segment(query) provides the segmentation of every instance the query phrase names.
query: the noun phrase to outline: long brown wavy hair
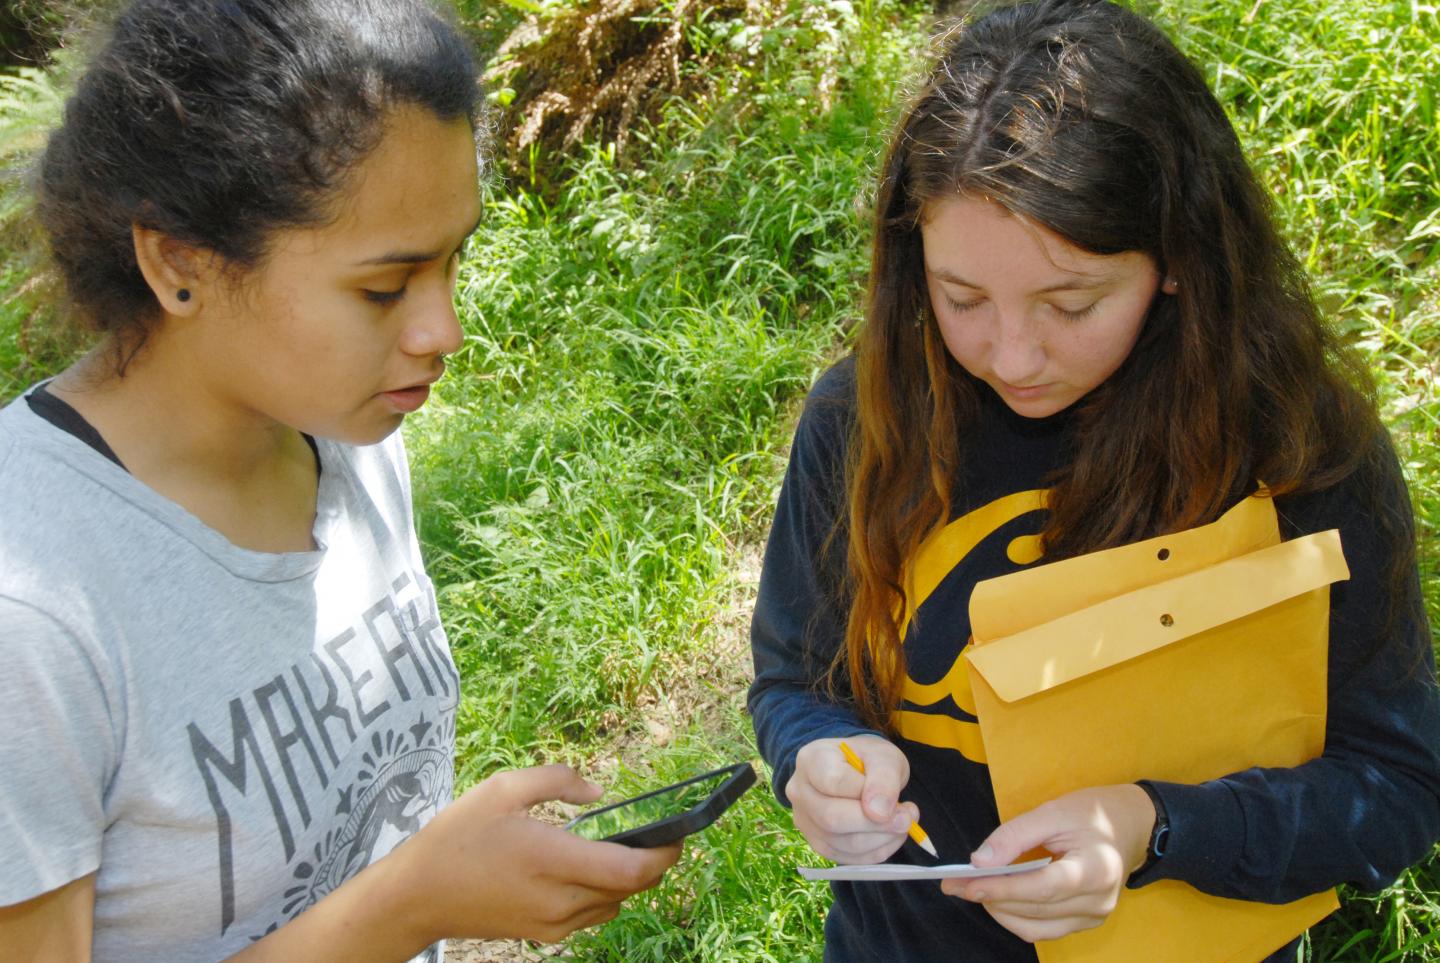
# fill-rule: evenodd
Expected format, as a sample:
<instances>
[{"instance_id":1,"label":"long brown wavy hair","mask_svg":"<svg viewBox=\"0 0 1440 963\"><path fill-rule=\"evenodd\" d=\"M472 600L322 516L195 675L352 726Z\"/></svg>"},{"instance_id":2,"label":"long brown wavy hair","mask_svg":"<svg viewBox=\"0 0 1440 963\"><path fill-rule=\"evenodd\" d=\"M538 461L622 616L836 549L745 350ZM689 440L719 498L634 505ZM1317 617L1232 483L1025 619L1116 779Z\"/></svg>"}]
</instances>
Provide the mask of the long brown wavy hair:
<instances>
[{"instance_id":1,"label":"long brown wavy hair","mask_svg":"<svg viewBox=\"0 0 1440 963\"><path fill-rule=\"evenodd\" d=\"M837 531L845 536L850 609L845 643L830 670L831 690L843 683L867 722L885 730L901 698L905 664L896 620L906 604L902 567L956 503L962 441L978 410L977 386L947 352L933 318L925 284L920 226L928 202L959 196L987 198L1093 254L1142 251L1179 284L1176 295L1156 298L1130 357L1109 380L1076 404L1075 457L1053 476L1042 545L1052 560L1204 524L1262 479L1272 494L1322 490L1368 465L1379 480L1384 447L1366 441L1383 435L1368 374L1322 324L1301 267L1274 227L1269 197L1257 183L1230 122L1198 71L1153 24L1116 4L1093 0L1039 0L996 9L943 35L938 62L899 124L881 170L865 322L855 349L857 402L847 470L848 511ZM1413 577L1413 519L1383 520L1394 546L1392 585ZM1376 484L1369 499L1377 506L1392 500Z\"/></svg>"}]
</instances>

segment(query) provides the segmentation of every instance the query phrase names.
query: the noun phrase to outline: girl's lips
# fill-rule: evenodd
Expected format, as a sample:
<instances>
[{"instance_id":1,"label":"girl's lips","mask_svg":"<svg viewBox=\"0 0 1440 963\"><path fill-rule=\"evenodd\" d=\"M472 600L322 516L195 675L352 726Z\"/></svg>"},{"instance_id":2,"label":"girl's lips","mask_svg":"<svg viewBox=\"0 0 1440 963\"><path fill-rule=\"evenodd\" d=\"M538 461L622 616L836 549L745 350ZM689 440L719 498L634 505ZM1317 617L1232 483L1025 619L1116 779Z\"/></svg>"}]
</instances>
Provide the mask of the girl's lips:
<instances>
[{"instance_id":1,"label":"girl's lips","mask_svg":"<svg viewBox=\"0 0 1440 963\"><path fill-rule=\"evenodd\" d=\"M427 384L382 393L382 397L399 412L407 414L416 411L424 405L430 393L430 388Z\"/></svg>"},{"instance_id":2,"label":"girl's lips","mask_svg":"<svg viewBox=\"0 0 1440 963\"><path fill-rule=\"evenodd\" d=\"M1004 394L1019 399L1039 397L1047 393L1052 385L1046 384L1020 387L1001 382L1001 387Z\"/></svg>"}]
</instances>

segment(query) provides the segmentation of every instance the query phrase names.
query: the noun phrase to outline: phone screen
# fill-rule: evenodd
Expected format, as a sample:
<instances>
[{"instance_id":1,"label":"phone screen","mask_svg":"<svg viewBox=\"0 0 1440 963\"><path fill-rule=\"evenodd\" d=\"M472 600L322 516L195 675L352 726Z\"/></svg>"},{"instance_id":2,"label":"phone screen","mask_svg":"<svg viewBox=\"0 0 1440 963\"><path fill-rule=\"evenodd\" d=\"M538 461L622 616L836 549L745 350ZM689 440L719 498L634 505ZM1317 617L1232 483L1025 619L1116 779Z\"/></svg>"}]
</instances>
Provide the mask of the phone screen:
<instances>
[{"instance_id":1,"label":"phone screen","mask_svg":"<svg viewBox=\"0 0 1440 963\"><path fill-rule=\"evenodd\" d=\"M571 825L570 830L590 840L600 840L681 814L704 802L734 774L727 770L696 781L680 785L588 814Z\"/></svg>"}]
</instances>

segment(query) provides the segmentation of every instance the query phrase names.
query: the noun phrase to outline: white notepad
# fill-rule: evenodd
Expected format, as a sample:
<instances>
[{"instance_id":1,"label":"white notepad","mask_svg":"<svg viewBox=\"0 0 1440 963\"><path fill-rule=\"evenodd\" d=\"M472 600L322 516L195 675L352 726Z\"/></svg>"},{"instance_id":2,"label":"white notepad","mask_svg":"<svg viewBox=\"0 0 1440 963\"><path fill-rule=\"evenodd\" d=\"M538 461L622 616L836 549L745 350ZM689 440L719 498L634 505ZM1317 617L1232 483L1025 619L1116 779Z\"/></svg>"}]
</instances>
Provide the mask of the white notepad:
<instances>
[{"instance_id":1,"label":"white notepad","mask_svg":"<svg viewBox=\"0 0 1440 963\"><path fill-rule=\"evenodd\" d=\"M807 880L864 881L882 882L912 880L928 880L1009 875L1026 872L1040 868L1052 862L1048 857L1003 866L983 868L965 864L953 864L928 867L897 864L846 865L828 868L798 867L799 873Z\"/></svg>"}]
</instances>

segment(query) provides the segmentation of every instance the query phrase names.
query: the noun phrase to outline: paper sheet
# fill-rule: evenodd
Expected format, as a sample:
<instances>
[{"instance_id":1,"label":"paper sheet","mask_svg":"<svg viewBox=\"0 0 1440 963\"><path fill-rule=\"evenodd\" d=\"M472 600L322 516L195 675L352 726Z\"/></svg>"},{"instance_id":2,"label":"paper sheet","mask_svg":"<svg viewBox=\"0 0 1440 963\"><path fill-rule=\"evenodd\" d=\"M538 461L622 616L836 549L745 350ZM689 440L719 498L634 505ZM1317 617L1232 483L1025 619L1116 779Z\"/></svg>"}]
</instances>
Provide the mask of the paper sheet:
<instances>
[{"instance_id":1,"label":"paper sheet","mask_svg":"<svg viewBox=\"0 0 1440 963\"><path fill-rule=\"evenodd\" d=\"M894 864L844 865L831 868L799 867L799 873L807 880L865 881L882 882L913 880L932 880L1017 874L1040 868L1051 862L1050 857L985 869L968 864L952 864L929 867Z\"/></svg>"}]
</instances>

